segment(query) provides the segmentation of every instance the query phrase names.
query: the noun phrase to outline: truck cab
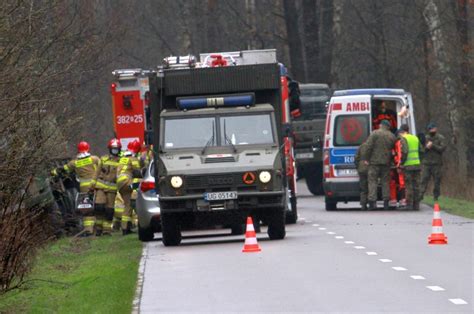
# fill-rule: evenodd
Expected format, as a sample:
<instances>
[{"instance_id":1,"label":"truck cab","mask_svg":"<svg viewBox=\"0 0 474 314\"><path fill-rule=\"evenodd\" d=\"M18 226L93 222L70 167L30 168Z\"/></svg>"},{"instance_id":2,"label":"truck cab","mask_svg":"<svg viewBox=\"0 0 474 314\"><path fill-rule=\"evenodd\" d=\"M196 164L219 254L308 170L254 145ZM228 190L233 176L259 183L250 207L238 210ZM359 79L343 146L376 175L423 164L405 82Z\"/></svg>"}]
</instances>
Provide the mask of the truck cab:
<instances>
[{"instance_id":1,"label":"truck cab","mask_svg":"<svg viewBox=\"0 0 474 314\"><path fill-rule=\"evenodd\" d=\"M289 202L288 183L285 174L285 159L282 150L284 130L282 120L280 77L280 69L277 63L270 61L261 63L241 64L222 54L207 54L201 57L201 64L190 64L191 58L176 58L167 60L167 64L181 60L189 60L183 67L173 66L164 68L150 76L151 108L152 108L156 173L159 194L163 240L164 245L178 245L181 241L181 228L191 225L198 224L231 226L233 234L242 234L246 216L253 216L255 221L265 221L268 225L268 234L271 240L285 238L285 213Z\"/></svg>"},{"instance_id":2,"label":"truck cab","mask_svg":"<svg viewBox=\"0 0 474 314\"><path fill-rule=\"evenodd\" d=\"M378 126L377 116L382 102L386 108L387 112L393 115L395 123L392 129L393 133L402 124L408 124L411 133L416 135L416 128L414 116L414 108L411 94L401 89L355 89L335 91L331 98L328 108L325 130L323 152L323 159L324 189L326 210L336 210L338 202L360 201L359 179L354 160L357 149Z\"/></svg>"}]
</instances>

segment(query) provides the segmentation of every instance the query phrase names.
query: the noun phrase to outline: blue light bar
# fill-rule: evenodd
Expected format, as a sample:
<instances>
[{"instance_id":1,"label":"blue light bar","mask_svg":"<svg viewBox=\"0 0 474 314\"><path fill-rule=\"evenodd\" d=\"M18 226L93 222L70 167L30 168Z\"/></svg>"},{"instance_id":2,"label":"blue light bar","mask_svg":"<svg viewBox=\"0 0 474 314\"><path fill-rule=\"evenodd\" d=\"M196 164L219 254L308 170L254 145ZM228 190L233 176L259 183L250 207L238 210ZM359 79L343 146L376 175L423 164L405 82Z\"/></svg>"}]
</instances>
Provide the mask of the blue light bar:
<instances>
[{"instance_id":1,"label":"blue light bar","mask_svg":"<svg viewBox=\"0 0 474 314\"><path fill-rule=\"evenodd\" d=\"M405 91L402 89L388 89L378 88L375 88L371 89L359 89L341 90L335 91L332 96L341 96L360 95L404 95Z\"/></svg>"},{"instance_id":2,"label":"blue light bar","mask_svg":"<svg viewBox=\"0 0 474 314\"><path fill-rule=\"evenodd\" d=\"M237 95L228 95L209 97L193 97L177 98L177 105L179 109L184 109L188 110L193 109L197 109L211 107L226 107L247 106L251 106L255 104L255 98L254 94L241 94Z\"/></svg>"}]
</instances>

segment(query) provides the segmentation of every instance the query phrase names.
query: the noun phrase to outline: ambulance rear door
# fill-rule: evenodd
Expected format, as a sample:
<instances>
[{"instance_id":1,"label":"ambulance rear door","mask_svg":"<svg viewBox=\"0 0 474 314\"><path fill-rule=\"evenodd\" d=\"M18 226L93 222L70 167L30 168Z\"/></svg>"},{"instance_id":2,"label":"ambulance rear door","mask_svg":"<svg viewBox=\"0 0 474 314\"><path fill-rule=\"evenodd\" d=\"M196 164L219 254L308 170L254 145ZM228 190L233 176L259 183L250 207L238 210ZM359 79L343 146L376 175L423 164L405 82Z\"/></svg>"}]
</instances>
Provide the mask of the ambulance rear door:
<instances>
[{"instance_id":1,"label":"ambulance rear door","mask_svg":"<svg viewBox=\"0 0 474 314\"><path fill-rule=\"evenodd\" d=\"M409 124L410 133L416 135L416 129L414 117L414 111L412 98L410 93L406 93L403 95L386 95L382 94L373 96L373 100L384 100L395 101L396 103L397 120L397 129L403 124ZM408 114L403 116L398 113L401 113L404 106L407 106Z\"/></svg>"},{"instance_id":2,"label":"ambulance rear door","mask_svg":"<svg viewBox=\"0 0 474 314\"><path fill-rule=\"evenodd\" d=\"M354 162L356 152L361 143L363 143L369 135L372 127L371 118L371 95L352 95L350 96L332 97L329 107L326 127L324 161L324 173L325 181L330 182L349 182L358 180L358 174Z\"/></svg>"}]
</instances>

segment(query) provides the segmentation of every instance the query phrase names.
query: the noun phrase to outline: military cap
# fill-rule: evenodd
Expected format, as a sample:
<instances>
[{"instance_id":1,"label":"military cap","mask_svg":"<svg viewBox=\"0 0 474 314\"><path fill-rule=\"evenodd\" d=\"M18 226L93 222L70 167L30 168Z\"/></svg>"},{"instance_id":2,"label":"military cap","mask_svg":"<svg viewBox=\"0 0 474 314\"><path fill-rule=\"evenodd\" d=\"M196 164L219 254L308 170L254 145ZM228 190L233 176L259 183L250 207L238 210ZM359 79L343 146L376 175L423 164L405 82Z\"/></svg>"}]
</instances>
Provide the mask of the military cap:
<instances>
[{"instance_id":1,"label":"military cap","mask_svg":"<svg viewBox=\"0 0 474 314\"><path fill-rule=\"evenodd\" d=\"M387 120L382 120L380 124L383 125L388 126L386 127L391 127L391 125L389 121Z\"/></svg>"},{"instance_id":2,"label":"military cap","mask_svg":"<svg viewBox=\"0 0 474 314\"><path fill-rule=\"evenodd\" d=\"M437 126L434 122L430 122L427 126L427 130L434 129L432 128L437 128Z\"/></svg>"}]
</instances>

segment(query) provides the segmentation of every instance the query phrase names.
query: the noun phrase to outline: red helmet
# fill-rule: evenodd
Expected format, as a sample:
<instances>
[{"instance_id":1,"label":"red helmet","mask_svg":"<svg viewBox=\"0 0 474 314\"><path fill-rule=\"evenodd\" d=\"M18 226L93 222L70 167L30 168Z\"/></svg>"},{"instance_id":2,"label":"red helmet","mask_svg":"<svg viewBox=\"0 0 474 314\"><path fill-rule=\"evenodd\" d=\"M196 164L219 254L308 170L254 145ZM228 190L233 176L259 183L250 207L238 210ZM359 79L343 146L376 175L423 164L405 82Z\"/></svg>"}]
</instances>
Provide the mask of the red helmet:
<instances>
[{"instance_id":1,"label":"red helmet","mask_svg":"<svg viewBox=\"0 0 474 314\"><path fill-rule=\"evenodd\" d=\"M131 152L135 154L139 153L141 149L141 145L139 141L137 140L135 140L131 142L130 141L127 147L127 149Z\"/></svg>"},{"instance_id":2,"label":"red helmet","mask_svg":"<svg viewBox=\"0 0 474 314\"><path fill-rule=\"evenodd\" d=\"M108 148L110 149L114 148L121 149L122 147L120 140L116 138L111 139L108 143Z\"/></svg>"},{"instance_id":3,"label":"red helmet","mask_svg":"<svg viewBox=\"0 0 474 314\"><path fill-rule=\"evenodd\" d=\"M77 147L78 151L78 153L88 153L90 150L90 146L87 142L83 141L81 141L78 145Z\"/></svg>"}]
</instances>

